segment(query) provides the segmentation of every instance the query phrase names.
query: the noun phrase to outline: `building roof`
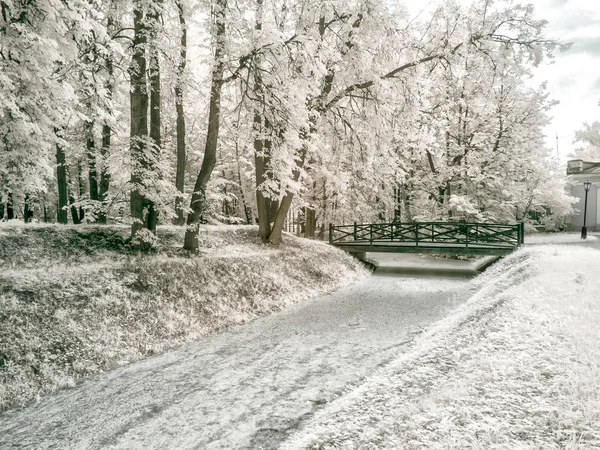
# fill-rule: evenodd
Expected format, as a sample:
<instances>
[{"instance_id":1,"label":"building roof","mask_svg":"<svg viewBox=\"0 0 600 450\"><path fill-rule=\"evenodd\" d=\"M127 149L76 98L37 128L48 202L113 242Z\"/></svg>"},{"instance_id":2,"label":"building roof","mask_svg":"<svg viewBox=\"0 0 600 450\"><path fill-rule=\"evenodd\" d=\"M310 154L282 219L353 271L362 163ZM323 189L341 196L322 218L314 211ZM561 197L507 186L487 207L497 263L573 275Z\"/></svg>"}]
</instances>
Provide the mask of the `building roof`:
<instances>
[{"instance_id":1,"label":"building roof","mask_svg":"<svg viewBox=\"0 0 600 450\"><path fill-rule=\"evenodd\" d=\"M567 163L567 175L590 174L600 174L600 162L591 162L578 159L574 160L569 160Z\"/></svg>"}]
</instances>

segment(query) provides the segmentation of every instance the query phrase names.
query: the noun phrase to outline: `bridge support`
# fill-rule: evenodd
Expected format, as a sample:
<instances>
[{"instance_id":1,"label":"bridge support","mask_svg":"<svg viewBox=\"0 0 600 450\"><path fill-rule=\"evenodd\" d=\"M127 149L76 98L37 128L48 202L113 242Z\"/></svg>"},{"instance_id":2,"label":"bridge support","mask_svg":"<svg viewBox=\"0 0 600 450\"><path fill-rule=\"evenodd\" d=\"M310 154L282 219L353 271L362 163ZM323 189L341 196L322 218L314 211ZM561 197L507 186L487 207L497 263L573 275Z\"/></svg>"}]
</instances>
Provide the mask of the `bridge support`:
<instances>
[{"instance_id":1,"label":"bridge support","mask_svg":"<svg viewBox=\"0 0 600 450\"><path fill-rule=\"evenodd\" d=\"M354 257L361 261L366 261L366 252L362 252L350 251L349 254Z\"/></svg>"}]
</instances>

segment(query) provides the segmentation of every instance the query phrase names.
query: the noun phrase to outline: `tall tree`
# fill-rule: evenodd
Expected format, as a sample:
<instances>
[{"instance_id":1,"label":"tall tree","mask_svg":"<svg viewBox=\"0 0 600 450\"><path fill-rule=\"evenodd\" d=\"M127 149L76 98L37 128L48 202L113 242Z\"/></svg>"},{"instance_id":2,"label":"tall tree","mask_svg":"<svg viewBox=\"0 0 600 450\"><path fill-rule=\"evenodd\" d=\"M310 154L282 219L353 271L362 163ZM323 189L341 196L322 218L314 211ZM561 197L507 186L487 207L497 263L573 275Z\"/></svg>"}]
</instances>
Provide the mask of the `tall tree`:
<instances>
[{"instance_id":1,"label":"tall tree","mask_svg":"<svg viewBox=\"0 0 600 450\"><path fill-rule=\"evenodd\" d=\"M101 129L101 146L98 159L96 160L96 164L99 168L98 199L101 203L98 213L97 218L98 223L107 224L108 197L111 178L108 161L111 150L113 131L111 123L114 119L116 109L113 103L115 87L114 61L116 51L119 47L114 40L119 31L119 26L118 11L113 0L109 0L106 22L107 40L104 46L106 50L103 55L104 67L106 74L104 82L105 95L104 100L106 105L105 108L107 117L104 118Z\"/></svg>"},{"instance_id":2,"label":"tall tree","mask_svg":"<svg viewBox=\"0 0 600 450\"><path fill-rule=\"evenodd\" d=\"M254 83L253 91L257 102L254 112L253 126L254 130L254 155L257 211L259 224L259 235L263 241L267 242L271 232L271 228L278 206L278 201L272 199L268 189L263 187L272 181L270 168L273 133L272 126L268 116L268 88L264 85L262 74L265 70L261 63L261 55L257 54L254 59L253 79ZM263 0L257 0L255 32L256 36L253 47L257 48L262 30L263 12Z\"/></svg>"},{"instance_id":3,"label":"tall tree","mask_svg":"<svg viewBox=\"0 0 600 450\"><path fill-rule=\"evenodd\" d=\"M157 171L162 146L161 119L162 115L161 110L161 80L160 57L158 39L158 35L161 29L160 25L162 5L162 0L154 0L151 4L148 16L148 20L151 31L150 33L151 37L148 50L149 56L150 115L149 140L150 165L149 170L153 171ZM148 229L155 233L158 220L158 212L155 207L153 200L148 206Z\"/></svg>"},{"instance_id":4,"label":"tall tree","mask_svg":"<svg viewBox=\"0 0 600 450\"><path fill-rule=\"evenodd\" d=\"M183 99L183 90L186 71L187 59L187 31L186 16L182 0L177 0L176 5L178 9L178 15L181 35L180 40L180 52L175 85L174 89L175 97L176 115L177 113L176 126L177 156L176 161L176 179L175 184L176 188L180 194L176 197L175 204L175 210L176 216L175 223L178 225L184 225L185 221L183 204L184 198L183 198L185 177L186 157L186 126Z\"/></svg>"},{"instance_id":5,"label":"tall tree","mask_svg":"<svg viewBox=\"0 0 600 450\"><path fill-rule=\"evenodd\" d=\"M56 142L56 149L57 179L58 191L57 221L62 224L68 224L68 214L66 209L68 202L68 192L66 158L62 143ZM58 135L59 131L54 130Z\"/></svg>"},{"instance_id":6,"label":"tall tree","mask_svg":"<svg viewBox=\"0 0 600 450\"><path fill-rule=\"evenodd\" d=\"M112 130L111 125L105 120L102 125L100 157L101 157L100 174L100 180L98 188L98 200L102 203L98 213L97 221L102 224L107 224L107 202L111 176L108 165L108 158L111 148ZM112 103L113 91L114 87L113 80L113 64L112 55L107 54L105 61L107 73L107 79L105 83L105 87L108 101ZM110 28L110 20L109 22L109 30Z\"/></svg>"},{"instance_id":7,"label":"tall tree","mask_svg":"<svg viewBox=\"0 0 600 450\"><path fill-rule=\"evenodd\" d=\"M227 0L215 0L214 8L215 24L215 42L214 65L212 73L209 106L208 127L207 131L204 155L201 168L195 183L190 205L187 221L187 226L184 241L184 249L191 251L198 251L198 239L199 225L207 220L206 188L216 163L216 156L220 124L221 98L221 92L223 81L225 49L226 16Z\"/></svg>"},{"instance_id":8,"label":"tall tree","mask_svg":"<svg viewBox=\"0 0 600 450\"><path fill-rule=\"evenodd\" d=\"M155 232L157 219L153 201L149 197L146 184L148 173L154 167L152 143L148 140L148 121L149 99L147 85L147 58L146 53L148 41L148 34L146 2L135 0L133 13L134 17L134 30L132 63L129 70L131 87L130 96L130 149L132 161L131 180L130 208L133 221L131 234L133 239L142 228Z\"/></svg>"}]
</instances>

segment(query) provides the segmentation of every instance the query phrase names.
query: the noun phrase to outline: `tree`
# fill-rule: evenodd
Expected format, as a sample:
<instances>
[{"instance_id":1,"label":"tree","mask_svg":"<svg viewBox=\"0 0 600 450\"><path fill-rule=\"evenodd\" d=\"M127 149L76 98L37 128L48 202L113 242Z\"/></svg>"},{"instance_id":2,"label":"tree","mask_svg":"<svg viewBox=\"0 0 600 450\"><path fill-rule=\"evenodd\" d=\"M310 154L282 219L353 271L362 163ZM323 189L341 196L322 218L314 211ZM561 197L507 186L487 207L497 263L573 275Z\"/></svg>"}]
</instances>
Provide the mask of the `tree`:
<instances>
[{"instance_id":1,"label":"tree","mask_svg":"<svg viewBox=\"0 0 600 450\"><path fill-rule=\"evenodd\" d=\"M600 121L593 121L591 124L587 122L582 123L583 128L575 131L573 142L583 144L583 146L577 148L572 156L581 159L591 161L600 161Z\"/></svg>"},{"instance_id":2,"label":"tree","mask_svg":"<svg viewBox=\"0 0 600 450\"><path fill-rule=\"evenodd\" d=\"M362 205L353 206L354 215L363 207L374 217L381 214L372 204L381 204L386 209L393 209L395 201L394 188L402 181L406 201L421 219L483 211L488 220L514 220L519 181L533 160L542 161L544 156L540 125L546 120L545 113L550 105L545 96L522 89L528 66L536 64L558 44L542 36L544 22L533 20L531 7L506 8L499 2L483 1L475 4L467 11L452 2L436 12L430 22L419 29L419 38L408 36L412 41L399 52L375 45L368 54L385 56L387 63L381 59L375 64L358 64L359 67L389 68L366 79L344 83L349 74L338 69L333 79L333 87L321 103L311 103L312 120L317 119L319 135L327 131L324 126L334 113L360 153L358 176L351 176L351 196L363 196ZM464 89L474 83L467 74L483 69L485 75L496 81L490 88L502 91L499 73L489 73L494 66L503 66L507 77L512 77L512 100L488 106L499 113L496 118L483 115L478 106L485 98L484 91L472 93ZM494 168L484 185L477 184L477 169L482 150L489 151L489 169ZM363 16L352 39L359 39L359 31L369 23L381 22L382 18L371 10ZM508 192L496 181L503 172L515 181ZM271 242L278 243L283 220L273 228ZM307 160L310 166L315 158L311 153L308 158L297 158L299 171ZM398 142L397 163L389 150L395 138ZM398 123L404 124L398 131L406 136L393 137ZM509 151L514 145L524 150L522 154ZM473 205L462 212L457 210L467 204ZM480 195L480 199L474 202L470 195ZM519 110L508 117L515 105ZM485 125L485 130L470 128ZM355 67L357 56L351 55ZM508 70L512 60L515 69ZM377 170L372 169L378 160Z\"/></svg>"},{"instance_id":3,"label":"tree","mask_svg":"<svg viewBox=\"0 0 600 450\"><path fill-rule=\"evenodd\" d=\"M188 214L186 231L184 241L184 249L191 251L198 251L198 239L199 225L206 222L206 187L216 163L216 155L220 125L221 91L223 82L225 47L226 14L227 6L227 0L215 0L214 10L215 20L215 42L214 65L212 72L209 106L208 127L205 146L205 150L201 168L196 180L190 203L190 210Z\"/></svg>"},{"instance_id":4,"label":"tree","mask_svg":"<svg viewBox=\"0 0 600 450\"><path fill-rule=\"evenodd\" d=\"M177 116L176 123L176 140L177 144L176 175L175 185L180 194L176 198L175 202L176 224L181 225L185 224L183 205L184 198L183 197L184 189L186 158L186 126L183 99L183 91L187 60L187 28L184 7L181 0L177 0L176 3L181 32L179 61L177 70L176 83L174 88L176 109Z\"/></svg>"},{"instance_id":5,"label":"tree","mask_svg":"<svg viewBox=\"0 0 600 450\"><path fill-rule=\"evenodd\" d=\"M141 0L135 0L134 5L134 24L133 55L129 72L131 85L130 104L130 131L131 141L130 145L132 161L130 205L132 220L132 239L137 239L136 234L145 228L155 235L158 219L158 213L155 203L154 191L156 179L160 177L158 173L158 161L161 144L161 115L160 70L157 46L156 42L160 11L162 2L157 0L148 3ZM141 241L145 242L146 238L142 236ZM148 125L148 113L151 117Z\"/></svg>"},{"instance_id":6,"label":"tree","mask_svg":"<svg viewBox=\"0 0 600 450\"><path fill-rule=\"evenodd\" d=\"M523 220L527 212L553 200L540 194L538 186L559 193L542 173L546 156L541 132L552 104L543 86L534 90L526 83L531 68L552 54L559 44L543 37L544 22L536 19L531 6L516 6L502 0L477 0L470 5L450 0L416 19L389 3L366 0L238 0L233 8L226 1L152 0L77 0L67 3L55 0L1 1L0 27L0 191L5 217L10 212L58 206L57 218L66 223L69 207L75 220L106 222L109 215L133 220L132 236L151 239L159 219L183 224L186 176L195 174L183 247L197 251L199 224L211 221L258 221L260 238L276 246L282 241L285 221L303 211L306 237L322 234L328 222L427 219ZM189 40L187 24L204 17L211 24ZM174 92L174 101L165 98L164 92Z\"/></svg>"},{"instance_id":7,"label":"tree","mask_svg":"<svg viewBox=\"0 0 600 450\"><path fill-rule=\"evenodd\" d=\"M30 1L18 0L0 2L0 98L0 134L1 138L0 163L0 195L18 204L24 204L26 196L28 204L47 191L49 183L53 178L54 158L56 146L64 146L64 141L53 130L66 128L70 118L76 114L74 105L78 104L74 81L71 77L71 67L77 59L77 43L92 30L101 31L94 22L86 19L91 8L87 2L75 1L70 9L60 3L50 0Z\"/></svg>"},{"instance_id":8,"label":"tree","mask_svg":"<svg viewBox=\"0 0 600 450\"><path fill-rule=\"evenodd\" d=\"M68 224L67 211L66 209L68 200L67 185L67 174L66 159L63 144L57 142L56 145L57 180L58 188L58 198L57 221L62 224ZM58 130L54 131L58 134Z\"/></svg>"}]
</instances>

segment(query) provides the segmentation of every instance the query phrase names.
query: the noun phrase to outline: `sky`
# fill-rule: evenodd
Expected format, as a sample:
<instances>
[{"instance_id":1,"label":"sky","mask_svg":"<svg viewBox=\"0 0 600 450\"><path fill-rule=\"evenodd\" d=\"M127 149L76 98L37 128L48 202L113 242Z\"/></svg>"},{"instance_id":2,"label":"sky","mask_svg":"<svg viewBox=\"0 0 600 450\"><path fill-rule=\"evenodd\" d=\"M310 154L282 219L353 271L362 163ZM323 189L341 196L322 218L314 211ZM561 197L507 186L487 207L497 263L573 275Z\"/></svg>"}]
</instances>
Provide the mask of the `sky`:
<instances>
[{"instance_id":1,"label":"sky","mask_svg":"<svg viewBox=\"0 0 600 450\"><path fill-rule=\"evenodd\" d=\"M538 17L549 21L546 31L547 37L574 44L568 52L557 55L553 64L543 64L534 71L534 82L540 82L546 80L551 98L560 102L551 112L553 119L551 124L545 129L548 145L556 155L557 140L559 159L564 163L577 145L572 143L574 130L581 129L583 122L592 122L600 119L600 34L600 3L596 0L530 0L536 9Z\"/></svg>"}]
</instances>

